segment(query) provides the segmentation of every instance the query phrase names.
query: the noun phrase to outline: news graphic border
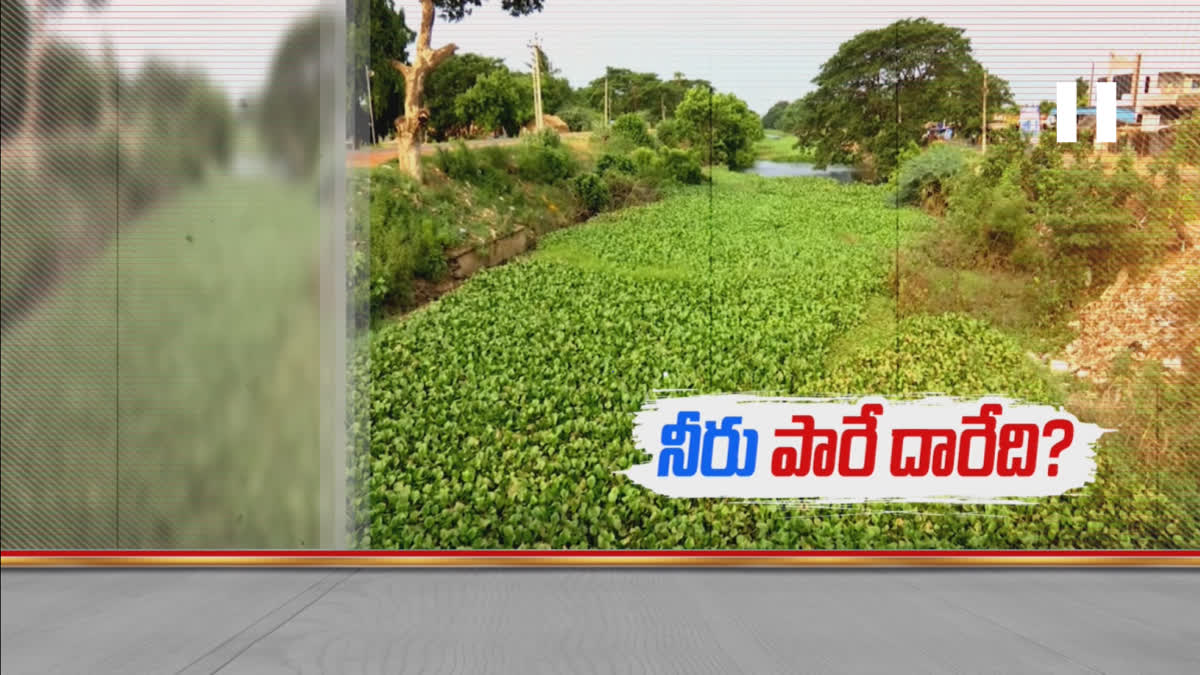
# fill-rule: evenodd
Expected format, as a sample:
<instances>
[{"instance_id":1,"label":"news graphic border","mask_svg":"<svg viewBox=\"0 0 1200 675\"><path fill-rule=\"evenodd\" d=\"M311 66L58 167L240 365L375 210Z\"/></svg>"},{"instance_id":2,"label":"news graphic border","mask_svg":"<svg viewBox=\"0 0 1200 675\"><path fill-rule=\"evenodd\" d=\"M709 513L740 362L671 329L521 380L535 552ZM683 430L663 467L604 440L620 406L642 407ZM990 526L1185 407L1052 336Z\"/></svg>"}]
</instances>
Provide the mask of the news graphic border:
<instances>
[{"instance_id":1,"label":"news graphic border","mask_svg":"<svg viewBox=\"0 0 1200 675\"><path fill-rule=\"evenodd\" d=\"M1027 551L1005 550L981 551L703 551L556 551L532 550L482 551L95 551L42 551L0 552L0 568L162 568L166 567L365 568L529 567L546 568L598 567L603 568L636 567L844 568L851 567L1177 567L1200 568L1200 550L1154 551Z\"/></svg>"}]
</instances>

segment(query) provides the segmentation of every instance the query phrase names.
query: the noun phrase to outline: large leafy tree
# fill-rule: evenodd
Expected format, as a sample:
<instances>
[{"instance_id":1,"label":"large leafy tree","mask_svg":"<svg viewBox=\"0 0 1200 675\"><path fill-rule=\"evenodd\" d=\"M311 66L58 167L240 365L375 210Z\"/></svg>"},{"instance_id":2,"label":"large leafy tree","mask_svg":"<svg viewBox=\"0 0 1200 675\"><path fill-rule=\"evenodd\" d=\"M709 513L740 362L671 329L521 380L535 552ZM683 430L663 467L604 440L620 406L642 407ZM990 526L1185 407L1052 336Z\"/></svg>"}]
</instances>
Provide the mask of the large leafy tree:
<instances>
[{"instance_id":1,"label":"large leafy tree","mask_svg":"<svg viewBox=\"0 0 1200 675\"><path fill-rule=\"evenodd\" d=\"M517 135L521 127L534 117L532 109L532 85L529 80L506 69L498 69L479 77L472 87L456 98L455 107L459 118L489 132L501 129L508 135Z\"/></svg>"},{"instance_id":2,"label":"large leafy tree","mask_svg":"<svg viewBox=\"0 0 1200 675\"><path fill-rule=\"evenodd\" d=\"M841 45L813 81L818 87L801 99L793 118L799 136L815 149L817 163L874 161L880 175L887 175L896 163L898 149L921 137L926 121L944 121L966 128L979 117L982 68L972 55L970 43L963 30L920 18L900 20L882 29L864 31ZM1012 97L1000 80L989 77L989 99L997 109Z\"/></svg>"},{"instance_id":3,"label":"large leafy tree","mask_svg":"<svg viewBox=\"0 0 1200 675\"><path fill-rule=\"evenodd\" d=\"M421 179L420 136L431 114L423 101L427 81L431 73L457 51L457 45L449 44L435 49L431 46L432 30L437 15L445 21L455 22L464 19L473 9L482 5L484 0L421 0L421 19L410 64L394 57L392 66L403 75L405 83L404 116L396 125L399 166L400 170L416 178ZM543 0L500 0L501 7L512 16L521 16L543 9Z\"/></svg>"},{"instance_id":4,"label":"large leafy tree","mask_svg":"<svg viewBox=\"0 0 1200 675\"><path fill-rule=\"evenodd\" d=\"M776 129L782 120L785 112L790 104L788 101L778 101L770 107L766 114L762 118L762 123L765 129Z\"/></svg>"},{"instance_id":5,"label":"large leafy tree","mask_svg":"<svg viewBox=\"0 0 1200 675\"><path fill-rule=\"evenodd\" d=\"M348 33L351 55L348 61L347 83L350 88L351 119L358 141L369 136L372 121L376 135L384 136L403 113L404 81L402 75L390 65L393 59L407 60L407 46L416 35L405 24L404 10L396 8L393 0L347 0Z\"/></svg>"},{"instance_id":6,"label":"large leafy tree","mask_svg":"<svg viewBox=\"0 0 1200 675\"><path fill-rule=\"evenodd\" d=\"M257 110L259 131L266 150L296 178L310 176L319 158L322 113L338 103L322 93L332 91L334 75L328 58L322 58L322 35L338 29L336 19L321 12L301 20L287 33L276 50L265 90L262 94Z\"/></svg>"},{"instance_id":7,"label":"large leafy tree","mask_svg":"<svg viewBox=\"0 0 1200 675\"><path fill-rule=\"evenodd\" d=\"M440 141L465 133L473 120L461 116L456 102L459 97L476 85L479 79L498 71L508 72L502 60L470 53L452 55L430 75L426 84L425 104L429 111L427 133L433 140Z\"/></svg>"},{"instance_id":8,"label":"large leafy tree","mask_svg":"<svg viewBox=\"0 0 1200 675\"><path fill-rule=\"evenodd\" d=\"M751 110L745 102L730 93L713 93L710 87L697 86L689 90L674 113L681 126L684 137L695 147L700 149L709 164L724 163L731 169L745 168L753 163L753 144L764 136L760 118Z\"/></svg>"}]
</instances>

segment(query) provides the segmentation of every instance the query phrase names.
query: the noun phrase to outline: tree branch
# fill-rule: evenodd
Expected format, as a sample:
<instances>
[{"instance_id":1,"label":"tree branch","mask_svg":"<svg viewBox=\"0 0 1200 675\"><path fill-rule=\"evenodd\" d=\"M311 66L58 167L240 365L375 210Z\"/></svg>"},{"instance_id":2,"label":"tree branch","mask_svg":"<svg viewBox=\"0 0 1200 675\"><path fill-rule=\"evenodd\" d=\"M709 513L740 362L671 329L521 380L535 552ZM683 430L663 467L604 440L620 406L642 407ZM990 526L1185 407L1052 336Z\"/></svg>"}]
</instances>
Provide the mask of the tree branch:
<instances>
[{"instance_id":1,"label":"tree branch","mask_svg":"<svg viewBox=\"0 0 1200 675\"><path fill-rule=\"evenodd\" d=\"M397 60L392 60L391 64L396 70L400 72L405 79L406 82L410 80L411 66Z\"/></svg>"},{"instance_id":2,"label":"tree branch","mask_svg":"<svg viewBox=\"0 0 1200 675\"><path fill-rule=\"evenodd\" d=\"M419 54L421 51L430 49L431 34L435 16L435 9L433 0L421 0L422 14L420 26L417 39L416 49Z\"/></svg>"},{"instance_id":3,"label":"tree branch","mask_svg":"<svg viewBox=\"0 0 1200 675\"><path fill-rule=\"evenodd\" d=\"M428 56L427 63L427 67L431 69L435 68L441 63L454 54L457 48L456 44L450 43L435 50Z\"/></svg>"}]
</instances>

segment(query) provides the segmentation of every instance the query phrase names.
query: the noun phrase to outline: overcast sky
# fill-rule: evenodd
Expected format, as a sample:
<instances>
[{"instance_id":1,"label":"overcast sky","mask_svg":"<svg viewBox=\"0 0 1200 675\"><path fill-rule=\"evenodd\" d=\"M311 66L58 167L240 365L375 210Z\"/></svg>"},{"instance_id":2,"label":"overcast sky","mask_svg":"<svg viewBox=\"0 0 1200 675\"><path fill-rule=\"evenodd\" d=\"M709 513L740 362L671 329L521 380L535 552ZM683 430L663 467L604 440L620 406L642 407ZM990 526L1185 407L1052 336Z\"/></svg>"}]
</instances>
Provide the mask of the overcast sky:
<instances>
[{"instance_id":1,"label":"overcast sky","mask_svg":"<svg viewBox=\"0 0 1200 675\"><path fill-rule=\"evenodd\" d=\"M838 45L864 29L880 28L899 18L921 16L966 29L978 59L994 73L1009 80L1020 103L1054 98L1054 83L1088 75L1093 61L1101 72L1110 52L1144 54L1144 72L1172 69L1200 70L1200 1L1164 3L1102 0L1039 3L1023 0L898 2L894 0L814 2L771 0L546 0L543 13L512 19L492 1L459 24L435 23L433 45L454 41L463 50L504 58L512 67L523 68L528 59L527 42L537 33L550 60L577 87L602 74L606 65L656 72L667 78L675 71L711 80L719 90L735 92L761 113L780 99L794 99L811 89L811 80ZM56 22L56 29L94 46L101 31L109 34L124 65L134 66L151 52L204 68L239 97L262 83L274 48L289 24L318 7L321 0L111 0L108 10L89 14L80 0ZM397 0L411 29L419 23L419 1Z\"/></svg>"}]
</instances>

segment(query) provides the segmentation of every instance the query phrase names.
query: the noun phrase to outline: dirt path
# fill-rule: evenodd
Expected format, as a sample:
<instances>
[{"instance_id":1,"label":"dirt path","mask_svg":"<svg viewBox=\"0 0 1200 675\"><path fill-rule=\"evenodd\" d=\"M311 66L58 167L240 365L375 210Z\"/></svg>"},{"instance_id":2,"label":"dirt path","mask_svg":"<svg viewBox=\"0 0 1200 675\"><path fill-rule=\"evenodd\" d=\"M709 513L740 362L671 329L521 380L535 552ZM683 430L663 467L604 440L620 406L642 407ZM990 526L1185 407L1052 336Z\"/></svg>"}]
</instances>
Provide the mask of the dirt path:
<instances>
[{"instance_id":1,"label":"dirt path","mask_svg":"<svg viewBox=\"0 0 1200 675\"><path fill-rule=\"evenodd\" d=\"M397 157L394 145L386 144L382 147L378 146L376 148L352 150L348 152L348 165L352 168L369 168L381 165ZM521 138L494 138L464 141L467 147L473 149L492 146L504 146L513 145L520 142ZM457 142L451 141L447 142L422 144L422 155L432 155L440 148L452 148ZM563 140L569 143L575 143L589 136L588 132L572 132L566 134L562 134Z\"/></svg>"}]
</instances>

